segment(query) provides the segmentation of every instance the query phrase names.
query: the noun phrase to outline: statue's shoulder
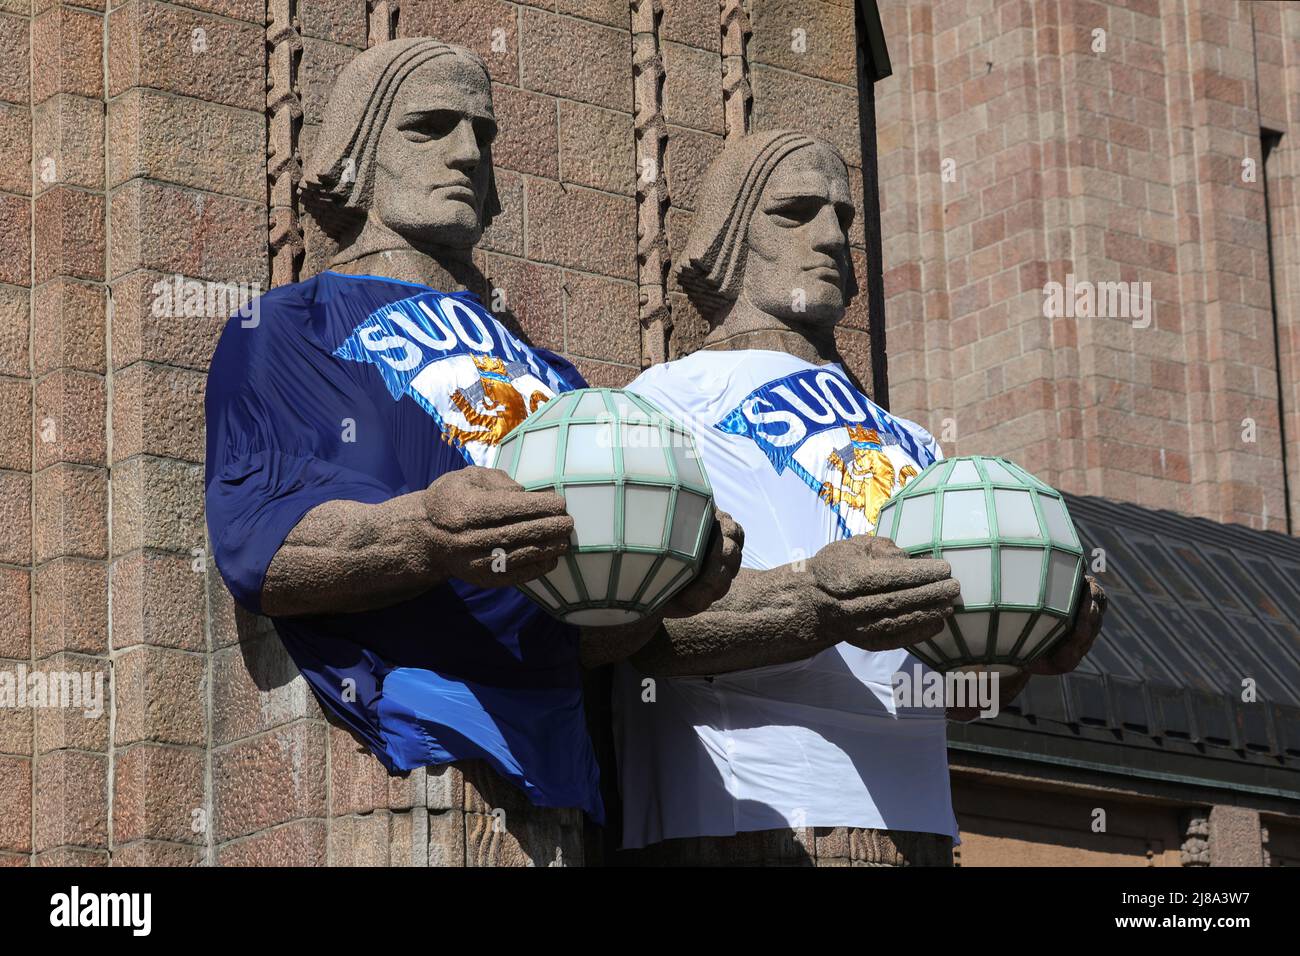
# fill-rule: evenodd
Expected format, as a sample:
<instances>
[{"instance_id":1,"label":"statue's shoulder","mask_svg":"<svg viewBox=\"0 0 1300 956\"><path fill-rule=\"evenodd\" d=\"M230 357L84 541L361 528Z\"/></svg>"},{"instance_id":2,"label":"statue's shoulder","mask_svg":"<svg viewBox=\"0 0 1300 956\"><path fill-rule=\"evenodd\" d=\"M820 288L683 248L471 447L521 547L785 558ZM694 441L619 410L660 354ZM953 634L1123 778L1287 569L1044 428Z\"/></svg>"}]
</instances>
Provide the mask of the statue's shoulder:
<instances>
[{"instance_id":1,"label":"statue's shoulder","mask_svg":"<svg viewBox=\"0 0 1300 956\"><path fill-rule=\"evenodd\" d=\"M673 380L686 376L731 374L737 371L748 371L760 377L770 372L783 373L809 364L787 353L753 349L700 349L676 359L651 366L643 374Z\"/></svg>"},{"instance_id":2,"label":"statue's shoulder","mask_svg":"<svg viewBox=\"0 0 1300 956\"><path fill-rule=\"evenodd\" d=\"M262 293L256 300L264 317L269 317L279 311L312 304L316 297L321 275L318 274L302 281L275 286Z\"/></svg>"},{"instance_id":3,"label":"statue's shoulder","mask_svg":"<svg viewBox=\"0 0 1300 956\"><path fill-rule=\"evenodd\" d=\"M743 397L811 365L785 353L756 350L701 349L675 360L651 366L627 387L663 405L710 409L710 413L722 414Z\"/></svg>"}]
</instances>

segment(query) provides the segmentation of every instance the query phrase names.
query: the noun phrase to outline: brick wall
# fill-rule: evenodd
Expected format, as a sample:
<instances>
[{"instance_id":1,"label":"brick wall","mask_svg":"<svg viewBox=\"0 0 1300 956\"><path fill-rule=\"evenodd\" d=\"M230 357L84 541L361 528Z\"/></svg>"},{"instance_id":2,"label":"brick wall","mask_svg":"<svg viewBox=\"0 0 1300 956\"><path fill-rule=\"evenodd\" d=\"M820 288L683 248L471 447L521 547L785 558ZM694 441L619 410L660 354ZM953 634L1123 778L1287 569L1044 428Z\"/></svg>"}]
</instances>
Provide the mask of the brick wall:
<instances>
[{"instance_id":1,"label":"brick wall","mask_svg":"<svg viewBox=\"0 0 1300 956\"><path fill-rule=\"evenodd\" d=\"M891 391L894 410L945 433L948 452L1007 454L1059 487L1276 530L1287 530L1260 127L1285 133L1268 166L1280 351L1292 512L1300 516L1299 391L1296 339L1298 121L1300 117L1300 9L1292 4L1141 0L1126 3L959 0L919 3L885 0L881 6L895 74L877 86ZM1094 282L1150 282L1155 319L1143 329L1122 318L1043 318L1044 286L1072 275Z\"/></svg>"},{"instance_id":2,"label":"brick wall","mask_svg":"<svg viewBox=\"0 0 1300 956\"><path fill-rule=\"evenodd\" d=\"M32 214L32 123L30 69L30 20L26 4L5 3L0 9L0 142L0 176L0 293L0 399L6 412L0 423L0 563L0 666L12 670L20 664L30 666L32 655L32 416L33 372L30 342ZM33 716L31 710L5 709L0 714L0 864L27 865L33 851Z\"/></svg>"}]
</instances>

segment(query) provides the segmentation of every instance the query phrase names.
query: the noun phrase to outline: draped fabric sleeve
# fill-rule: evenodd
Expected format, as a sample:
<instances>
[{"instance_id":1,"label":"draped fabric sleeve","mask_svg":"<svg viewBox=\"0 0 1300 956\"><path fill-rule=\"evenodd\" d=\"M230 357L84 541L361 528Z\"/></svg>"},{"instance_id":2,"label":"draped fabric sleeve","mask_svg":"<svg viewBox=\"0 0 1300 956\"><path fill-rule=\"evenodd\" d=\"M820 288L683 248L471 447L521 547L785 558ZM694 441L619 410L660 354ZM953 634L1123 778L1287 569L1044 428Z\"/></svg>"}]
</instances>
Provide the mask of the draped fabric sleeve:
<instances>
[{"instance_id":1,"label":"draped fabric sleeve","mask_svg":"<svg viewBox=\"0 0 1300 956\"><path fill-rule=\"evenodd\" d=\"M306 303L273 293L263 297L256 327L245 327L236 316L228 322L211 364L205 401L207 444L205 483L206 517L216 565L236 601L252 612L261 614L261 593L267 568L288 535L307 512L326 501L344 499L376 504L395 496L394 487L365 466L383 452L377 445L387 440L381 429L369 427L373 412L370 398L341 365L314 341L306 329Z\"/></svg>"}]
</instances>

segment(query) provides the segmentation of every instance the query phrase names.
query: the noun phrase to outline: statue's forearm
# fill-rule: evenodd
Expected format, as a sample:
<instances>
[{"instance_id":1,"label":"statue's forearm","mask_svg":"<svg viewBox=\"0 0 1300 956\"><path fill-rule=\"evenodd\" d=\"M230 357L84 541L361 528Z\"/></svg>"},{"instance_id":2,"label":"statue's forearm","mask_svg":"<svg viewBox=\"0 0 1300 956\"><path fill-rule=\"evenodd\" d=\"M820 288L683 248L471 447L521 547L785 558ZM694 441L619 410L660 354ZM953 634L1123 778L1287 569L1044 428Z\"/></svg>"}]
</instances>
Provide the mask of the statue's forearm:
<instances>
[{"instance_id":1,"label":"statue's forearm","mask_svg":"<svg viewBox=\"0 0 1300 956\"><path fill-rule=\"evenodd\" d=\"M817 606L805 579L809 572L789 565L766 571L744 569L736 576L727 595L702 613L686 618L668 619L630 660L641 671L656 676L697 676L717 674L804 659L840 640L830 628L818 627Z\"/></svg>"},{"instance_id":2,"label":"statue's forearm","mask_svg":"<svg viewBox=\"0 0 1300 956\"><path fill-rule=\"evenodd\" d=\"M329 501L312 509L301 519L270 562L262 592L262 611L269 615L280 616L361 611L386 606L417 595L440 583L446 576L437 565L431 525L418 491L375 505L343 500Z\"/></svg>"}]
</instances>

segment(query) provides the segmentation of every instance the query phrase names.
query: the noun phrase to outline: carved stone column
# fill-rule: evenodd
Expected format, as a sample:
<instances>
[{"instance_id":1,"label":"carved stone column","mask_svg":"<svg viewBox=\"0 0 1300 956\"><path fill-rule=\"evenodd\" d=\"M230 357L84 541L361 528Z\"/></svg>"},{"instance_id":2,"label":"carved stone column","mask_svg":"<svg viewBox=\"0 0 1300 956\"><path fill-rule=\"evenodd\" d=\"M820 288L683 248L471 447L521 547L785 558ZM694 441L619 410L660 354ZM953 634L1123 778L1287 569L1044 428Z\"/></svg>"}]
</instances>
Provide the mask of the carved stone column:
<instances>
[{"instance_id":1,"label":"carved stone column","mask_svg":"<svg viewBox=\"0 0 1300 956\"><path fill-rule=\"evenodd\" d=\"M642 365L646 367L666 361L671 318L667 302L667 284L670 262L665 226L669 197L664 165L667 135L663 113L663 89L665 77L659 34L662 11L660 0L632 0L634 120L637 173L637 248L639 299L639 317L642 333Z\"/></svg>"},{"instance_id":2,"label":"carved stone column","mask_svg":"<svg viewBox=\"0 0 1300 956\"><path fill-rule=\"evenodd\" d=\"M1210 833L1208 810L1198 809L1184 814L1183 821L1184 838L1181 848L1181 865L1185 867L1202 867L1210 865L1209 833Z\"/></svg>"}]
</instances>

